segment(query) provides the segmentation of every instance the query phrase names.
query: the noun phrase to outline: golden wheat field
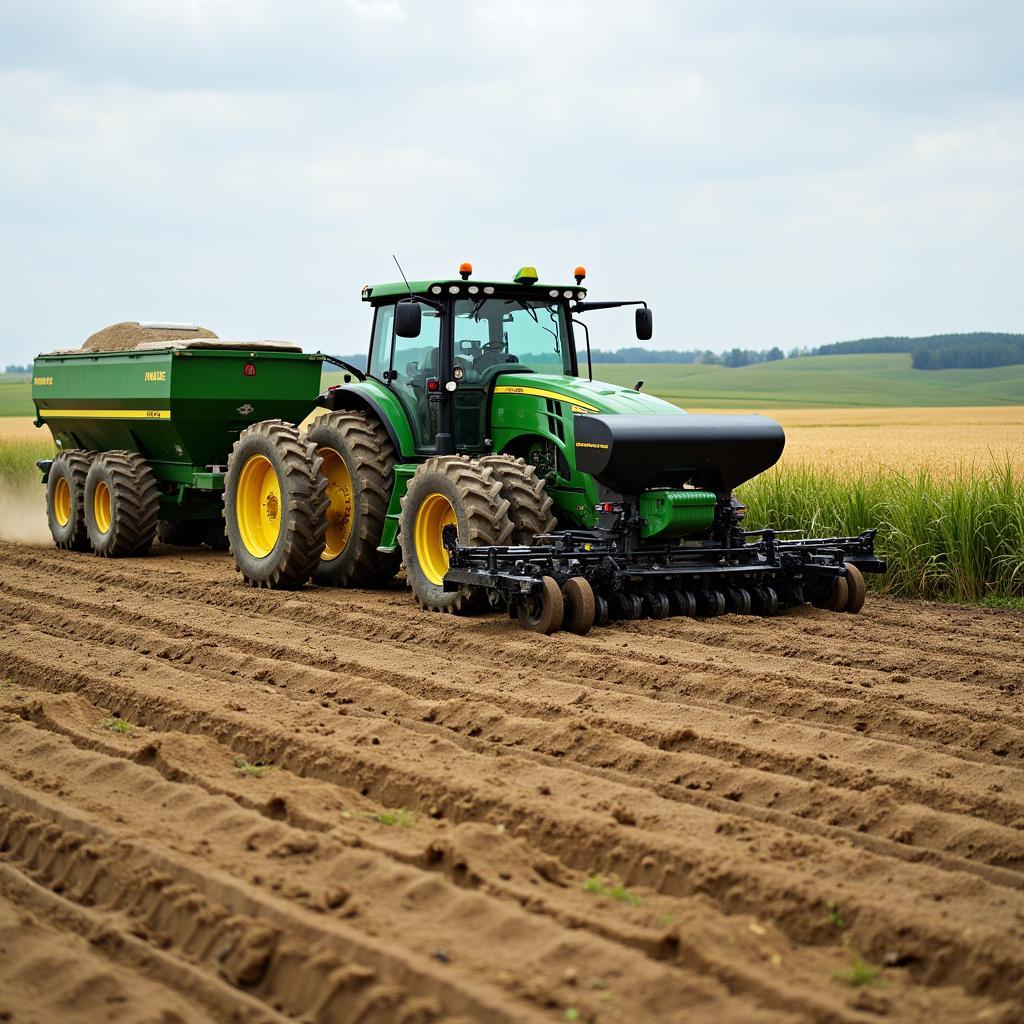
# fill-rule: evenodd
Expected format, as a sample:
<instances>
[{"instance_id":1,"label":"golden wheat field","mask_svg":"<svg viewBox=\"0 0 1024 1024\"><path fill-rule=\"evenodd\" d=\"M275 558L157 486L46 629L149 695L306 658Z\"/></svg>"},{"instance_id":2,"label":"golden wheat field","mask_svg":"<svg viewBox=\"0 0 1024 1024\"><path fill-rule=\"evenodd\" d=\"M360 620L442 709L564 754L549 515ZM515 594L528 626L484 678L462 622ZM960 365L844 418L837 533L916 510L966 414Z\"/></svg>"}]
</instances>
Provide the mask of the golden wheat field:
<instances>
[{"instance_id":1,"label":"golden wheat field","mask_svg":"<svg viewBox=\"0 0 1024 1024\"><path fill-rule=\"evenodd\" d=\"M1010 461L1024 476L1024 405L1016 406L972 407L814 409L756 410L776 419L784 426L787 438L783 464L805 463L863 472L878 467L907 471L926 469L939 476L952 475L959 466L988 466L994 461Z\"/></svg>"}]
</instances>

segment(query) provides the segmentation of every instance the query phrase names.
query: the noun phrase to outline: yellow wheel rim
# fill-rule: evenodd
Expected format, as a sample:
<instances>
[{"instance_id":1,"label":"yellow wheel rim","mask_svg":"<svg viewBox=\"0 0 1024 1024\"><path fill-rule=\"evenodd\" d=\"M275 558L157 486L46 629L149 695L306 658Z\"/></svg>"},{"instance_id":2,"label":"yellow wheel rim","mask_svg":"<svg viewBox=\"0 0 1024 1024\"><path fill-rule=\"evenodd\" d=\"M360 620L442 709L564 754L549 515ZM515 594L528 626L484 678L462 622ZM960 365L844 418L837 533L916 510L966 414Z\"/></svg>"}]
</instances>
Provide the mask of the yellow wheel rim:
<instances>
[{"instance_id":1,"label":"yellow wheel rim","mask_svg":"<svg viewBox=\"0 0 1024 1024\"><path fill-rule=\"evenodd\" d=\"M267 557L274 549L281 533L282 513L281 489L277 474L270 460L261 455L253 455L244 464L239 477L236 494L236 519L243 544L252 556L259 558Z\"/></svg>"},{"instance_id":2,"label":"yellow wheel rim","mask_svg":"<svg viewBox=\"0 0 1024 1024\"><path fill-rule=\"evenodd\" d=\"M328 482L327 492L329 503L327 514L328 525L326 543L321 560L328 561L337 558L347 547L352 533L354 496L352 480L347 465L341 455L334 449L323 447L318 450L323 460L322 471Z\"/></svg>"},{"instance_id":3,"label":"yellow wheel rim","mask_svg":"<svg viewBox=\"0 0 1024 1024\"><path fill-rule=\"evenodd\" d=\"M105 481L99 480L96 485L93 498L93 511L95 523L100 533L105 534L109 532L112 520L110 491Z\"/></svg>"},{"instance_id":4,"label":"yellow wheel rim","mask_svg":"<svg viewBox=\"0 0 1024 1024\"><path fill-rule=\"evenodd\" d=\"M449 565L449 557L442 540L442 528L447 525L457 525L457 516L451 502L442 494L436 492L427 496L421 504L417 512L414 531L416 556L418 563L424 574L433 585L441 586Z\"/></svg>"},{"instance_id":5,"label":"yellow wheel rim","mask_svg":"<svg viewBox=\"0 0 1024 1024\"><path fill-rule=\"evenodd\" d=\"M53 497L53 508L55 520L61 528L67 526L71 517L71 502L70 487L66 477L59 477L56 482Z\"/></svg>"}]
</instances>

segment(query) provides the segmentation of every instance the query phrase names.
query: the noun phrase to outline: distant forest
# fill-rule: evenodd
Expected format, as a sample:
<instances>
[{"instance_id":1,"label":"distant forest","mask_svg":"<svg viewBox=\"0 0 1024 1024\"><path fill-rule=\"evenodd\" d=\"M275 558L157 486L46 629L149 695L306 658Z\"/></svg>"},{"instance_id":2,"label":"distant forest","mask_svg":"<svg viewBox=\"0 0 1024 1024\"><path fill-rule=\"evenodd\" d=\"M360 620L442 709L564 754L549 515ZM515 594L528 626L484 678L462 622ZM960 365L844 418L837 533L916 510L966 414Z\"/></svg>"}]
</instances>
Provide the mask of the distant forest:
<instances>
[{"instance_id":1,"label":"distant forest","mask_svg":"<svg viewBox=\"0 0 1024 1024\"><path fill-rule=\"evenodd\" d=\"M808 355L839 355L873 353L911 353L912 367L923 370L932 370L954 368L984 368L1024 363L1024 334L989 332L938 335L914 338L892 336L837 342L809 350Z\"/></svg>"}]
</instances>

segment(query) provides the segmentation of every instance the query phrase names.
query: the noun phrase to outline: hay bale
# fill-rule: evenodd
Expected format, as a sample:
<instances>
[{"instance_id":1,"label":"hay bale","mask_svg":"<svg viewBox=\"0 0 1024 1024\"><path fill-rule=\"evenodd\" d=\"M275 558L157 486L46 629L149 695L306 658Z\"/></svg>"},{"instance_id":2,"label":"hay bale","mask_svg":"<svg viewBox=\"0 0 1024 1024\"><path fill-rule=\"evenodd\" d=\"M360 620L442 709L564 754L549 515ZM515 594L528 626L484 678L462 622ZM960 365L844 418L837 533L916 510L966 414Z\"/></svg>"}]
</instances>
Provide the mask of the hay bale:
<instances>
[{"instance_id":1,"label":"hay bale","mask_svg":"<svg viewBox=\"0 0 1024 1024\"><path fill-rule=\"evenodd\" d=\"M179 341L198 338L215 339L219 337L213 332L201 327L190 330L167 328L142 327L138 322L122 322L108 327L91 335L83 344L81 351L93 352L112 351L125 351L133 349L141 342Z\"/></svg>"}]
</instances>

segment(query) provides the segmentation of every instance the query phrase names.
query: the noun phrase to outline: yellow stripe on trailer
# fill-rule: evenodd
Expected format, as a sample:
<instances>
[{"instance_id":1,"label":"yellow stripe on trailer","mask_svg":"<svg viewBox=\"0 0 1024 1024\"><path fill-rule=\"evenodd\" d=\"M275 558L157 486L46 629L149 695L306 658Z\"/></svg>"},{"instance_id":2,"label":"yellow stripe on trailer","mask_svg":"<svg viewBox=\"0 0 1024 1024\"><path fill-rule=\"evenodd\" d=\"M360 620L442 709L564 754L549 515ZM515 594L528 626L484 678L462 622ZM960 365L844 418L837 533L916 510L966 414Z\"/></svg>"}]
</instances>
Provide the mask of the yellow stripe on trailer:
<instances>
[{"instance_id":1,"label":"yellow stripe on trailer","mask_svg":"<svg viewBox=\"0 0 1024 1024\"><path fill-rule=\"evenodd\" d=\"M504 385L495 387L495 393L508 394L520 394L549 399L570 404L573 412L586 413L598 413L598 408L570 397L548 390L537 388L521 386Z\"/></svg>"},{"instance_id":2,"label":"yellow stripe on trailer","mask_svg":"<svg viewBox=\"0 0 1024 1024\"><path fill-rule=\"evenodd\" d=\"M148 419L165 420L171 418L171 410L165 409L41 409L38 414L40 419L44 420L48 419L76 417L118 419Z\"/></svg>"}]
</instances>

